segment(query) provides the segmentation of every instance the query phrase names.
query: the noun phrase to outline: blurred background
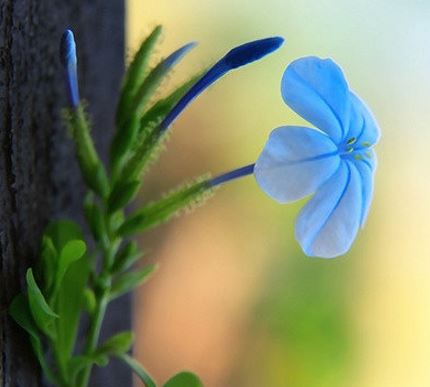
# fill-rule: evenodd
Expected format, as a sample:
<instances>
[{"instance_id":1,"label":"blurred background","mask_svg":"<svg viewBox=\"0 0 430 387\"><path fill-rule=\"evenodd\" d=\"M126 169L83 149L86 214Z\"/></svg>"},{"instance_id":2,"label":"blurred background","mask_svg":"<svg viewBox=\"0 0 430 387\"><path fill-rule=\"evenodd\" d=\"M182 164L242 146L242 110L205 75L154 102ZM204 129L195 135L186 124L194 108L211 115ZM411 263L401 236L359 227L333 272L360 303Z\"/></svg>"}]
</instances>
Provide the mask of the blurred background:
<instances>
[{"instance_id":1,"label":"blurred background","mask_svg":"<svg viewBox=\"0 0 430 387\"><path fill-rule=\"evenodd\" d=\"M267 197L250 177L224 187L203 207L156 230L143 242L149 258L160 263L158 274L136 294L134 323L137 334L137 356L161 383L178 370L187 369L199 374L207 387L337 387L424 387L430 385L430 204L429 153L430 63L430 2L423 0L324 0L318 1L266 0L206 1L128 0L128 46L131 55L156 24L165 25L164 38L158 52L160 58L186 42L196 40L200 43L177 68L171 77L170 86L174 86L212 63L233 46L254 39L274 35L284 35L286 43L281 50L257 63L230 74L197 99L177 122L165 153L146 181L146 191L142 200L149 199L189 178L209 171L215 174L255 161L271 129L282 125L304 123L282 101L279 90L280 79L286 65L297 57L311 55L334 58L343 68L353 89L370 105L382 128L382 139L377 148L379 163L376 182L376 194L367 224L348 254L335 260L310 259L303 255L294 239L294 219L303 203L281 206Z\"/></svg>"}]
</instances>

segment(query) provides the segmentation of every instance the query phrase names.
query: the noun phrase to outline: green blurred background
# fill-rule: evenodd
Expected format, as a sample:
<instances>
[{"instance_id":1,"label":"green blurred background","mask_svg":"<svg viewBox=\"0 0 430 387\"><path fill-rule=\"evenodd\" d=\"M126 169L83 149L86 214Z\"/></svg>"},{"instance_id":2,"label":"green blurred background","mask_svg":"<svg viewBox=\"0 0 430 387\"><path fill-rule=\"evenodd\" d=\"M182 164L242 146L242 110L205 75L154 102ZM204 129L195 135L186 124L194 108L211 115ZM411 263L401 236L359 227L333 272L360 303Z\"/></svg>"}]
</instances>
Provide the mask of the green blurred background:
<instances>
[{"instance_id":1,"label":"green blurred background","mask_svg":"<svg viewBox=\"0 0 430 387\"><path fill-rule=\"evenodd\" d=\"M255 161L271 129L282 125L303 123L280 99L279 84L285 66L298 56L313 55L334 58L344 69L352 87L372 108L382 128L382 139L377 148L379 160L374 203L366 226L347 255L335 260L309 259L303 255L293 237L294 218L303 203L285 206L278 205L262 193L251 177L222 188L204 207L155 231L142 243L149 248L149 256L161 264L159 272L136 296L135 328L138 336L136 355L161 383L177 370L190 369L201 375L206 387L351 387L430 387L430 204L430 164L428 116L430 109L430 2L426 0L359 0L353 1L227 0L128 0L128 44L131 54L156 24L165 25L164 40L158 52L160 58L189 40L198 40L200 44L176 69L170 80L171 87L212 63L233 46L253 39L279 34L287 38L284 47L272 56L229 75L194 102L177 122L165 153L146 181L146 198L150 198L190 177L210 171L214 174Z\"/></svg>"}]
</instances>

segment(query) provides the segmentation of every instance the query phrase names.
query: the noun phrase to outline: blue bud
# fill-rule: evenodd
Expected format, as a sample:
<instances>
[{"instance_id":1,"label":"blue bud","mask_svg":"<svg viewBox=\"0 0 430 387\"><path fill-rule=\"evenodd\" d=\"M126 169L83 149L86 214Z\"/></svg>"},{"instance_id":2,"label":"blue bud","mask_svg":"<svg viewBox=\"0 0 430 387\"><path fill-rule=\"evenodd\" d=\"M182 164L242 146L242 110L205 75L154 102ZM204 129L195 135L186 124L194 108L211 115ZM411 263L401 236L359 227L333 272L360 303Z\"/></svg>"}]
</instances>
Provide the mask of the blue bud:
<instances>
[{"instance_id":1,"label":"blue bud","mask_svg":"<svg viewBox=\"0 0 430 387\"><path fill-rule=\"evenodd\" d=\"M65 70L66 81L68 89L70 105L75 109L79 104L79 94L77 74L77 65L76 46L73 33L71 30L67 29L63 34L60 45L60 57L61 61L64 66Z\"/></svg>"},{"instance_id":2,"label":"blue bud","mask_svg":"<svg viewBox=\"0 0 430 387\"><path fill-rule=\"evenodd\" d=\"M197 42L190 42L177 50L163 60L162 65L166 67L171 67L177 63L184 55L197 45Z\"/></svg>"},{"instance_id":3,"label":"blue bud","mask_svg":"<svg viewBox=\"0 0 430 387\"><path fill-rule=\"evenodd\" d=\"M203 91L229 71L258 60L279 48L283 44L284 39L280 37L273 37L250 42L242 45L235 48L230 51L220 60L199 80L191 88L172 109L159 126L160 131L163 132L170 126L183 110Z\"/></svg>"}]
</instances>

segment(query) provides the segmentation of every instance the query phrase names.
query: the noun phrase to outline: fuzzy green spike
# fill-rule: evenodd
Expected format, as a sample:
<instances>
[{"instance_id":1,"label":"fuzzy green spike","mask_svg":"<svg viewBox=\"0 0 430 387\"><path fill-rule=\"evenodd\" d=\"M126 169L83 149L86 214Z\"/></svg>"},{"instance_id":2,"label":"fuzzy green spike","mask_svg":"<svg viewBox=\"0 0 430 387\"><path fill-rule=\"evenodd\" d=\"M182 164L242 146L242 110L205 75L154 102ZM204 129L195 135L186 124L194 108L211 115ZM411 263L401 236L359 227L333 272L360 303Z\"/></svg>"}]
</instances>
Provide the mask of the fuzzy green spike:
<instances>
[{"instance_id":1,"label":"fuzzy green spike","mask_svg":"<svg viewBox=\"0 0 430 387\"><path fill-rule=\"evenodd\" d=\"M158 63L158 65L154 68L152 70L144 80L137 91L134 97L127 114L135 114L140 118L143 114L147 103L156 91L165 77L168 75L173 68L185 54L195 46L195 43L190 43L180 48Z\"/></svg>"},{"instance_id":2,"label":"fuzzy green spike","mask_svg":"<svg viewBox=\"0 0 430 387\"><path fill-rule=\"evenodd\" d=\"M76 109L70 109L66 115L67 123L70 128L75 145L76 153L84 180L91 189L101 197L106 197L109 191L109 184L104 166L99 158L94 146L94 144L90 134L90 125L83 107L81 103Z\"/></svg>"},{"instance_id":3,"label":"fuzzy green spike","mask_svg":"<svg viewBox=\"0 0 430 387\"><path fill-rule=\"evenodd\" d=\"M155 46L162 32L162 26L157 26L143 42L140 47L129 66L129 67L126 73L118 106L117 117L117 123L122 122L127 115L131 104L148 71L148 63Z\"/></svg>"},{"instance_id":4,"label":"fuzzy green spike","mask_svg":"<svg viewBox=\"0 0 430 387\"><path fill-rule=\"evenodd\" d=\"M139 117L133 114L131 114L129 118L123 126L116 132L113 140L112 141L110 155L110 163L112 171L114 175L120 167L125 154L131 149L134 144L139 128Z\"/></svg>"},{"instance_id":5,"label":"fuzzy green spike","mask_svg":"<svg viewBox=\"0 0 430 387\"><path fill-rule=\"evenodd\" d=\"M174 216L179 214L184 211L193 209L195 206L203 204L211 195L214 190L209 183L208 177L204 176L182 186L168 194L158 201L151 203L142 209L131 215L118 230L119 235L130 235L151 228L168 221Z\"/></svg>"},{"instance_id":6,"label":"fuzzy green spike","mask_svg":"<svg viewBox=\"0 0 430 387\"><path fill-rule=\"evenodd\" d=\"M149 134L144 136L144 140L137 145L131 157L127 161L121 171L120 178L116 178L115 185L125 183L121 180L131 181L140 179L146 169L157 156L163 147L164 141L169 137L164 133L160 138L159 133L148 128Z\"/></svg>"},{"instance_id":7,"label":"fuzzy green spike","mask_svg":"<svg viewBox=\"0 0 430 387\"><path fill-rule=\"evenodd\" d=\"M120 141L118 133L113 143L111 157L113 175L115 180L120 173L125 155L127 150L132 152L128 161L124 167L125 173L120 174L129 179L138 178L144 169L148 162L154 160L159 151L162 147L157 126L178 101L200 77L200 73L187 81L180 86L165 98L158 101L148 110L140 120L140 124L136 121L129 125L133 125L132 134L121 136L125 141ZM138 136L137 145L131 150L133 144L134 146L136 136Z\"/></svg>"},{"instance_id":8,"label":"fuzzy green spike","mask_svg":"<svg viewBox=\"0 0 430 387\"><path fill-rule=\"evenodd\" d=\"M122 184L117 184L109 196L108 203L108 212L112 213L126 206L136 195L140 187L140 181L138 180L127 182L122 182Z\"/></svg>"}]
</instances>

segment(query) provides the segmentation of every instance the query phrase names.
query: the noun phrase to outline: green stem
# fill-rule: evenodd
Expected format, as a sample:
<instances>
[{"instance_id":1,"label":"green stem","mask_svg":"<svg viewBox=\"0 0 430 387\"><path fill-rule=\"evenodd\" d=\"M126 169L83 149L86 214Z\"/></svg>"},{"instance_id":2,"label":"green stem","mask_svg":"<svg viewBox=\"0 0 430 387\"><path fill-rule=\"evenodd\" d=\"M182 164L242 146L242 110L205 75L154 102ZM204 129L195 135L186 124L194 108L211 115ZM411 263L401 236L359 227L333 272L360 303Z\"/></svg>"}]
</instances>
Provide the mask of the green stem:
<instances>
[{"instance_id":1,"label":"green stem","mask_svg":"<svg viewBox=\"0 0 430 387\"><path fill-rule=\"evenodd\" d=\"M112 275L111 270L118 244L118 241L115 242L115 237L111 231L111 220L109 216L105 216L105 222L106 220L105 228L107 235L108 246L99 246L103 253L102 270L99 276L100 283L95 285L100 289L97 298L96 307L90 321L90 327L85 346L84 353L86 355L91 355L96 350L102 325L110 297L110 290ZM80 381L78 385L80 387L87 387L88 385L93 364L90 364L82 371ZM104 207L106 214L107 212L106 203Z\"/></svg>"},{"instance_id":2,"label":"green stem","mask_svg":"<svg viewBox=\"0 0 430 387\"><path fill-rule=\"evenodd\" d=\"M96 305L96 309L93 314L91 320L90 327L85 348L85 354L88 355L92 353L96 349L102 325L103 320L105 315L107 306L109 301L109 290L103 290L99 297ZM78 387L87 387L92 368L92 363L83 370L81 379Z\"/></svg>"}]
</instances>

